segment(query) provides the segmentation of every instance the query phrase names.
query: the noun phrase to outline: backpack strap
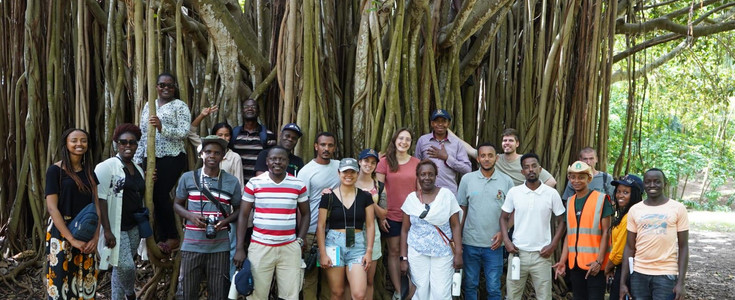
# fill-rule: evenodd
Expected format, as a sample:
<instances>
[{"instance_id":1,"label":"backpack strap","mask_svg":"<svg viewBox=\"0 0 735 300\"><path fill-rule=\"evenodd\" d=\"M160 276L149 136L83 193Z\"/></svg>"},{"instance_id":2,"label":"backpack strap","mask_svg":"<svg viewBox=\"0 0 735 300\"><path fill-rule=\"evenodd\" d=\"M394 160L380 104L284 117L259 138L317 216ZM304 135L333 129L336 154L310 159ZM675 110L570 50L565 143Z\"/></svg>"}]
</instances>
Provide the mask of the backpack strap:
<instances>
[{"instance_id":1,"label":"backpack strap","mask_svg":"<svg viewBox=\"0 0 735 300\"><path fill-rule=\"evenodd\" d=\"M228 146L230 149L234 149L234 142L237 138L237 137L240 133L241 132L243 127L241 126L235 126L237 127L233 128L233 132L229 143Z\"/></svg>"},{"instance_id":2,"label":"backpack strap","mask_svg":"<svg viewBox=\"0 0 735 300\"><path fill-rule=\"evenodd\" d=\"M264 150L265 149L268 147L267 141L268 143L267 136L267 129L265 125L263 124L259 124L260 126L260 131L259 133L261 144Z\"/></svg>"}]
</instances>

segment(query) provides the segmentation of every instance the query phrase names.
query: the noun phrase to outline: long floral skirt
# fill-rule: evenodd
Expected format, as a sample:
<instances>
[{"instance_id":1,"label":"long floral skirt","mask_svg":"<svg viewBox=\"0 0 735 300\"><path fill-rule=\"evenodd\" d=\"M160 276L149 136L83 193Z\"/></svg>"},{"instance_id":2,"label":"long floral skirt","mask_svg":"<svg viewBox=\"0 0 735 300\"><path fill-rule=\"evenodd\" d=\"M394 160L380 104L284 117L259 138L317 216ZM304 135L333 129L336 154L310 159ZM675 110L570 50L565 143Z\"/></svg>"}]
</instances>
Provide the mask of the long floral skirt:
<instances>
[{"instance_id":1,"label":"long floral skirt","mask_svg":"<svg viewBox=\"0 0 735 300\"><path fill-rule=\"evenodd\" d=\"M79 249L73 248L69 242L63 237L55 226L51 223L47 229L46 242L46 251L48 263L47 282L47 289L48 299L94 299L97 283L97 278L98 274L96 257L94 253L90 254L83 254Z\"/></svg>"}]
</instances>

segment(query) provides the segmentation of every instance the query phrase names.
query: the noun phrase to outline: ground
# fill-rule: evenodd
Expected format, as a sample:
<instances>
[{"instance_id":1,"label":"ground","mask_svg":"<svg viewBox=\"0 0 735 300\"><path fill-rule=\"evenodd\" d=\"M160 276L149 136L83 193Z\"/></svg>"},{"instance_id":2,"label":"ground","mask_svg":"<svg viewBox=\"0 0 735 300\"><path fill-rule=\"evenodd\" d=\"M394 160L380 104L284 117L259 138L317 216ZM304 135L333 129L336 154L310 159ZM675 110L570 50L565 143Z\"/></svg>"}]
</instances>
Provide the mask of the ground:
<instances>
[{"instance_id":1,"label":"ground","mask_svg":"<svg viewBox=\"0 0 735 300\"><path fill-rule=\"evenodd\" d=\"M688 276L686 283L687 291L687 299L735 299L735 256L732 249L735 244L735 213L707 212L689 212L691 226L689 243L690 247L690 256ZM35 267L29 269L17 277L18 284L10 284L10 289L6 283L0 282L0 299L43 299L43 275L41 264L37 263ZM109 276L103 276L99 289L98 299L108 299L104 295L109 295ZM3 273L3 268L12 270L13 261L5 259L0 262L0 273ZM146 275L141 273L139 277Z\"/></svg>"}]
</instances>

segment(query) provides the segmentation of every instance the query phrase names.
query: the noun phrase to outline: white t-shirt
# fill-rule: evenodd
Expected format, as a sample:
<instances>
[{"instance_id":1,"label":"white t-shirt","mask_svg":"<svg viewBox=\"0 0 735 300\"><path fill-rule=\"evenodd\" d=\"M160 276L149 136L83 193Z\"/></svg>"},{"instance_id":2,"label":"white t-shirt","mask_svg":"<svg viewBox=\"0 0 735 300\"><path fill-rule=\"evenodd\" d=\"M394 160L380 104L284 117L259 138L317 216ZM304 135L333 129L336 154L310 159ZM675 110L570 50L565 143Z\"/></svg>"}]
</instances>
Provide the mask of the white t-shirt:
<instances>
[{"instance_id":1,"label":"white t-shirt","mask_svg":"<svg viewBox=\"0 0 735 300\"><path fill-rule=\"evenodd\" d=\"M552 239L550 222L552 214L560 216L565 212L565 208L557 191L549 186L542 184L535 190L531 190L524 184L514 187L509 190L501 209L509 214L515 211L514 218L514 230L512 240L513 244L519 249L525 251L539 251L545 246L550 244Z\"/></svg>"},{"instance_id":2,"label":"white t-shirt","mask_svg":"<svg viewBox=\"0 0 735 300\"><path fill-rule=\"evenodd\" d=\"M305 183L309 197L309 199L311 214L310 226L308 232L313 234L316 230L319 210L319 204L321 200L321 193L326 188L336 188L340 183L338 171L339 165L339 160L331 160L329 164L325 165L320 164L312 160L307 164L298 172L297 177Z\"/></svg>"}]
</instances>

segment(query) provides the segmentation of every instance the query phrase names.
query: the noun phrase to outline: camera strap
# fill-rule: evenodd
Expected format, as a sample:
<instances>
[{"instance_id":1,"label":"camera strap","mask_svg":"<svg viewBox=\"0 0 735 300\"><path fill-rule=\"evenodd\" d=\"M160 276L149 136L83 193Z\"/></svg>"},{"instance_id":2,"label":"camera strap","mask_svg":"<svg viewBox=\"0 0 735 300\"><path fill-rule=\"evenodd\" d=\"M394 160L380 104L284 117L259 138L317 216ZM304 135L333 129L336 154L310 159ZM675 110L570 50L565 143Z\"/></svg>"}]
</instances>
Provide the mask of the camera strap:
<instances>
[{"instance_id":1,"label":"camera strap","mask_svg":"<svg viewBox=\"0 0 735 300\"><path fill-rule=\"evenodd\" d=\"M212 203L216 206L224 218L227 218L229 215L223 205L211 192L207 186L204 186L204 189L200 188L201 183L200 180L200 174L202 169L199 169L192 173L194 180L195 186L199 192L203 195ZM218 186L217 190L221 193L222 189L222 180L221 176L218 176Z\"/></svg>"}]
</instances>

